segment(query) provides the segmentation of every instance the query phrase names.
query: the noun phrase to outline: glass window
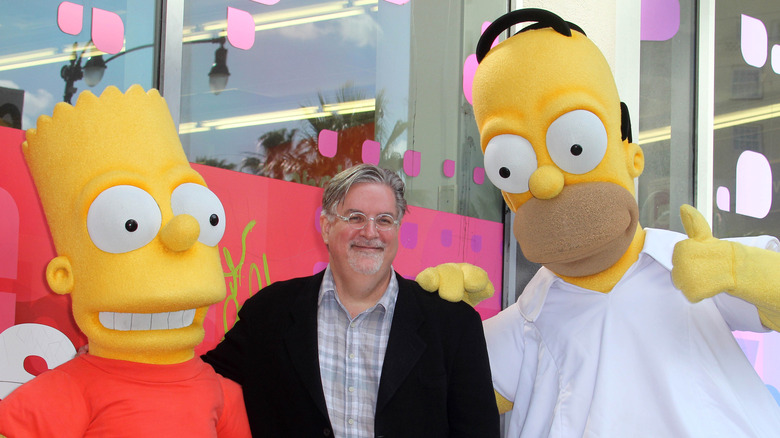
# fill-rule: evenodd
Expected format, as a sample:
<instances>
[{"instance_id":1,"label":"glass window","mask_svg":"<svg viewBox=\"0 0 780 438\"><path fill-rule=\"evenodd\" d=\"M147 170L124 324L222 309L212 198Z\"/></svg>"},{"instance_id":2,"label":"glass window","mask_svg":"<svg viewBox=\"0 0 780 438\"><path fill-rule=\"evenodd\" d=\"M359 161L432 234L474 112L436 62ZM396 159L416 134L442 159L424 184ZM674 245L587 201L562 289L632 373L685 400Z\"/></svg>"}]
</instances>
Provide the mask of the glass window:
<instances>
[{"instance_id":1,"label":"glass window","mask_svg":"<svg viewBox=\"0 0 780 438\"><path fill-rule=\"evenodd\" d=\"M461 91L463 62L479 36L481 22L499 14L506 2L493 0L499 12L482 17L472 28L474 43L464 48L464 6L453 8L447 0L410 1L366 0L337 1L307 0L266 4L249 2L229 8L223 3L204 0L194 0L184 3L180 132L183 144L191 161L316 186L322 186L338 171L366 160L397 171L406 181L409 204L501 222L501 193L483 176L481 151L472 121L465 113L471 110ZM214 71L220 71L227 84L214 88Z\"/></svg>"},{"instance_id":2,"label":"glass window","mask_svg":"<svg viewBox=\"0 0 780 438\"><path fill-rule=\"evenodd\" d=\"M692 0L681 0L679 10L674 8L664 9L664 4L657 2L653 5L659 10L642 16L641 30L640 106L638 117L632 114L633 120L638 120L639 134L634 141L642 147L645 157L645 168L638 180L637 196L640 209L640 222L643 227L648 227L683 231L679 211L681 204L693 204L694 158L694 126L696 11L696 2Z\"/></svg>"},{"instance_id":3,"label":"glass window","mask_svg":"<svg viewBox=\"0 0 780 438\"><path fill-rule=\"evenodd\" d=\"M133 84L140 84L146 88L154 87L157 32L157 2L153 0L126 1L106 0L99 2L65 2L48 0L15 2L13 7L4 7L0 33L0 125L26 129L34 127L38 116L42 114L51 114L56 103L62 101L76 102L79 92L89 89L98 96L107 85L115 85L123 91Z\"/></svg>"},{"instance_id":4,"label":"glass window","mask_svg":"<svg viewBox=\"0 0 780 438\"><path fill-rule=\"evenodd\" d=\"M780 110L777 106L780 96L780 4L771 1L743 2L732 0L718 0L715 19L715 59L713 193L713 231L717 237L726 237L763 234L780 235L780 203L777 199L780 190L780 138L776 131L780 130Z\"/></svg>"}]
</instances>

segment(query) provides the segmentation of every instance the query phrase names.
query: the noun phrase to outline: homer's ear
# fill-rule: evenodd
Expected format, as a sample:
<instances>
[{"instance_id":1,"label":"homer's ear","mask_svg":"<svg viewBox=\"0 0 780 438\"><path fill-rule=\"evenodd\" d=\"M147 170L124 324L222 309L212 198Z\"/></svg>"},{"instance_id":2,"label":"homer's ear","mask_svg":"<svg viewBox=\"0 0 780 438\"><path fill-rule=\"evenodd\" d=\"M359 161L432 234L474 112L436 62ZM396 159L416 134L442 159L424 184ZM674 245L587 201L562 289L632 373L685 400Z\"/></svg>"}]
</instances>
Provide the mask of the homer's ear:
<instances>
[{"instance_id":1,"label":"homer's ear","mask_svg":"<svg viewBox=\"0 0 780 438\"><path fill-rule=\"evenodd\" d=\"M644 155L642 150L640 146L634 143L627 143L627 161L628 171L631 177L634 178L640 176L643 171L645 162L644 161Z\"/></svg>"},{"instance_id":2,"label":"homer's ear","mask_svg":"<svg viewBox=\"0 0 780 438\"><path fill-rule=\"evenodd\" d=\"M72 269L69 259L65 256L57 256L48 263L46 271L46 277L48 284L52 291L58 294L67 294L72 292L74 284L74 281Z\"/></svg>"}]
</instances>

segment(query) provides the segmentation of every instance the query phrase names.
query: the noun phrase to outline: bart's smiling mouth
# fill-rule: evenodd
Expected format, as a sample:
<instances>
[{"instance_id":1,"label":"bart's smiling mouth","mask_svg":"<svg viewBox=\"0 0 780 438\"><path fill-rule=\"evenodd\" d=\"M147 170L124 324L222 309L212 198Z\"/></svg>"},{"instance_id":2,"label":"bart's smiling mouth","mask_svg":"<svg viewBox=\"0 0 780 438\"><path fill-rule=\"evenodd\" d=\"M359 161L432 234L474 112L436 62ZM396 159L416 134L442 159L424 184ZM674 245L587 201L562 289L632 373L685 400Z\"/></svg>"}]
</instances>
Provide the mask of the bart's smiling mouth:
<instances>
[{"instance_id":1,"label":"bart's smiling mouth","mask_svg":"<svg viewBox=\"0 0 780 438\"><path fill-rule=\"evenodd\" d=\"M164 330L177 329L190 326L193 323L196 310L193 309L179 311L156 313L130 313L108 312L99 312L99 321L105 328L114 330L125 331L156 330Z\"/></svg>"}]
</instances>

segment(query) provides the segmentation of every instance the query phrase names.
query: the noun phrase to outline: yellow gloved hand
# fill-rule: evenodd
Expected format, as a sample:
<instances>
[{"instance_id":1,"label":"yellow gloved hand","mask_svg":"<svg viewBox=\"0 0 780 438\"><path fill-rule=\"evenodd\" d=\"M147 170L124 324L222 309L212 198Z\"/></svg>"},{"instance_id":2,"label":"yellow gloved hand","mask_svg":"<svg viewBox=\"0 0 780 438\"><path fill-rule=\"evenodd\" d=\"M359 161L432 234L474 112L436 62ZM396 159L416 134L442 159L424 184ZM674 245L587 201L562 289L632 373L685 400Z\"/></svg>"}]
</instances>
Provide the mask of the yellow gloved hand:
<instances>
[{"instance_id":1,"label":"yellow gloved hand","mask_svg":"<svg viewBox=\"0 0 780 438\"><path fill-rule=\"evenodd\" d=\"M689 239L677 243L674 247L672 277L673 283L692 302L697 302L721 292L725 292L745 300L757 306L762 323L767 327L777 331L780 327L780 269L780 253L764 249L747 246L736 242L720 240L713 237L709 226L701 214L690 205L682 205L681 210L681 219Z\"/></svg>"},{"instance_id":2,"label":"yellow gloved hand","mask_svg":"<svg viewBox=\"0 0 780 438\"><path fill-rule=\"evenodd\" d=\"M430 292L438 291L439 295L445 300L453 302L464 301L473 307L483 300L492 296L494 292L494 287L487 274L482 268L466 263L446 263L423 270L415 279L422 288Z\"/></svg>"}]
</instances>

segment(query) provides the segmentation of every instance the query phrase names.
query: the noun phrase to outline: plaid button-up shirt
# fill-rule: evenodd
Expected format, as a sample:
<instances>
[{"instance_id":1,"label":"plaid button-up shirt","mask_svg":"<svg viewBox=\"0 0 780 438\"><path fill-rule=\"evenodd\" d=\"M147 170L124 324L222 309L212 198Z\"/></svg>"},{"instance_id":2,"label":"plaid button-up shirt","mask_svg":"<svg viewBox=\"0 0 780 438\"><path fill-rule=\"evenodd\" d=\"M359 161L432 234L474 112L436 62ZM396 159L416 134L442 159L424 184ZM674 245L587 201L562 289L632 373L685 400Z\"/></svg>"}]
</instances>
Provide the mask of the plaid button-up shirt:
<instances>
[{"instance_id":1,"label":"plaid button-up shirt","mask_svg":"<svg viewBox=\"0 0 780 438\"><path fill-rule=\"evenodd\" d=\"M353 318L341 303L336 292L332 273L328 265L319 291L317 321L319 362L323 388L329 415L335 438L374 438L374 420L379 381L399 288L397 280L393 271L387 290L376 304Z\"/></svg>"}]
</instances>

